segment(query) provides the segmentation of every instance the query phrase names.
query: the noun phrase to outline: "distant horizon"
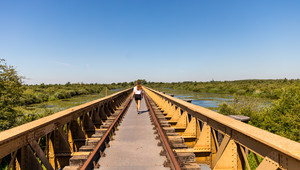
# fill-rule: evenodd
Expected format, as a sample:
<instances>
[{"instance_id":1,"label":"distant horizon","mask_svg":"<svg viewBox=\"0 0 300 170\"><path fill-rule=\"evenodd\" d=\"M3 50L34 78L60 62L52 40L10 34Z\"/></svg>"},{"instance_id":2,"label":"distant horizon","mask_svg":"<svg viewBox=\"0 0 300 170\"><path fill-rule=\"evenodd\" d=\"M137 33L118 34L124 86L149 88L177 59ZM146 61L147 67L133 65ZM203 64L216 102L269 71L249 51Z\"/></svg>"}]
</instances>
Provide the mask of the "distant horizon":
<instances>
[{"instance_id":1,"label":"distant horizon","mask_svg":"<svg viewBox=\"0 0 300 170\"><path fill-rule=\"evenodd\" d=\"M295 81L300 80L300 78L296 79L293 79L281 78L279 79L249 79L231 80L219 80L201 81L186 81L168 82L162 82L150 81L146 80L147 82L154 83L183 83L194 82L199 83L216 82L226 82L243 81L251 81L260 80L267 81L278 80L282 80L287 79L288 81L293 80ZM57 83L49 83L51 84L46 83L34 84L30 84L22 83L25 85L42 85L40 84L49 85L64 85L68 83L73 84L82 84L80 83L87 84L111 84L116 83L114 84L125 83L129 83L134 82L142 79L136 79L138 80L121 82L101 83L97 82L92 83L76 82Z\"/></svg>"},{"instance_id":2,"label":"distant horizon","mask_svg":"<svg viewBox=\"0 0 300 170\"><path fill-rule=\"evenodd\" d=\"M26 77L25 84L64 84L68 82L102 83L123 82L133 81L142 77L148 80L157 82L198 81L209 81L213 79L217 81L228 81L250 79L300 79L300 0L294 0L285 1L279 0L268 1L254 0L247 0L243 1L231 0L200 1L196 0L183 1L179 0L166 1L154 0L148 1L138 0L82 1L84 0L64 1L55 0L49 1L33 0L29 1L15 0L0 0L0 58L4 58L9 65L15 66L19 74Z\"/></svg>"}]
</instances>

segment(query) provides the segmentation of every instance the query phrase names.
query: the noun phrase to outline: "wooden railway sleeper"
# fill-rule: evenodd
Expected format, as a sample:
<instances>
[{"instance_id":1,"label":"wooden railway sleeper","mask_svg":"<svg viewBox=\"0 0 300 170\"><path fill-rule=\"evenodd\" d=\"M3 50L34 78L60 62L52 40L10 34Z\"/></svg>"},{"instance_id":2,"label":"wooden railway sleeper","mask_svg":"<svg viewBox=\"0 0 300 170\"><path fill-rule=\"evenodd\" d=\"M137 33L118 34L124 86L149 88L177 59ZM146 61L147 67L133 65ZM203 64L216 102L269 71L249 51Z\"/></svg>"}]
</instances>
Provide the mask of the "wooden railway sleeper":
<instances>
[{"instance_id":1,"label":"wooden railway sleeper","mask_svg":"<svg viewBox=\"0 0 300 170\"><path fill-rule=\"evenodd\" d=\"M166 156L166 152L163 148L160 153L160 156Z\"/></svg>"},{"instance_id":2,"label":"wooden railway sleeper","mask_svg":"<svg viewBox=\"0 0 300 170\"><path fill-rule=\"evenodd\" d=\"M130 99L129 96L125 102L121 104L122 112L117 109L111 114L110 115L100 127L100 129L95 129L95 134L92 135L91 138L87 138L85 144L79 148L79 152L75 152L70 160L69 166L67 166L63 169L69 170L70 169L77 169L86 163L86 162L89 158L90 154L94 151L96 147L107 132L110 128L111 131L108 134L107 139L105 139L104 145L106 148L110 147L109 141L113 140L113 136L115 133L116 128L120 121L116 120L117 118L121 119L124 115L124 111L125 112L127 108L124 106L126 105L128 106L129 101L130 103ZM100 150L98 154L101 157L105 157L105 155L104 150ZM94 168L100 164L96 164L94 159L91 163L91 164ZM112 125L114 121L115 123L116 124Z\"/></svg>"},{"instance_id":3,"label":"wooden railway sleeper","mask_svg":"<svg viewBox=\"0 0 300 170\"><path fill-rule=\"evenodd\" d=\"M100 164L95 162L94 160L93 163L94 168L99 168L100 166Z\"/></svg>"},{"instance_id":4,"label":"wooden railway sleeper","mask_svg":"<svg viewBox=\"0 0 300 170\"><path fill-rule=\"evenodd\" d=\"M185 143L184 144L184 139L176 133L174 128L171 128L171 126L165 117L166 113L165 116L158 108L151 98L150 97L150 101L148 97L151 106L156 108L154 112L159 121L159 123L163 130L163 134L168 137L167 138L168 142L173 149L181 149L179 148L186 149L187 147ZM175 156L182 170L183 169L198 169L200 170L200 166L196 163L196 157L194 153L177 153L173 151L173 153ZM165 168L166 167L170 167L171 168L170 164L170 160L167 159L164 163ZM161 156L166 155L166 152L164 148L160 153ZM157 128L156 126L152 129L156 129L155 130L154 134L158 134ZM159 142L158 144L160 145L163 143ZM150 120L153 120L152 116ZM153 123L154 125L154 120Z\"/></svg>"},{"instance_id":5,"label":"wooden railway sleeper","mask_svg":"<svg viewBox=\"0 0 300 170\"><path fill-rule=\"evenodd\" d=\"M122 107L122 111L116 111L113 113L112 113L110 117L113 118L110 120L114 119L113 121L109 122L109 127L108 124L104 127L107 127L107 130L93 151L89 156L87 160L87 162L86 160L81 168L82 169L92 169L94 166L93 161L95 161L99 159L99 157L104 157L105 155L103 146L106 148L110 147L109 143L108 142L112 140L113 140L113 135L114 135L118 125L119 125L121 120L128 108L129 104L131 101L129 96L129 94L127 98L124 102L121 107ZM102 127L103 129L103 124Z\"/></svg>"}]
</instances>

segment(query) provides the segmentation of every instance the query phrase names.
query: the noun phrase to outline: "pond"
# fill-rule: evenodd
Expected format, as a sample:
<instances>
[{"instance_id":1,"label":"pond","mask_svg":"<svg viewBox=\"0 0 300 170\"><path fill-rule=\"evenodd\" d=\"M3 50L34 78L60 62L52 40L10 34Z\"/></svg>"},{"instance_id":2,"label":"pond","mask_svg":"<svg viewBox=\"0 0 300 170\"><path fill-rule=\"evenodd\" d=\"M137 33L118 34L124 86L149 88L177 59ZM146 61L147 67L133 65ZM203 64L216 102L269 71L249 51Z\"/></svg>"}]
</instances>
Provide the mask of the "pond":
<instances>
[{"instance_id":1,"label":"pond","mask_svg":"<svg viewBox=\"0 0 300 170\"><path fill-rule=\"evenodd\" d=\"M162 88L157 90L162 91L166 93L167 94L173 94L174 96L175 97L181 99L192 99L192 104L198 105L209 109L216 110L216 109L220 103L226 102L229 103L233 101L233 96L230 94L224 94L206 93L198 93L189 91L181 90L175 90L168 88Z\"/></svg>"}]
</instances>

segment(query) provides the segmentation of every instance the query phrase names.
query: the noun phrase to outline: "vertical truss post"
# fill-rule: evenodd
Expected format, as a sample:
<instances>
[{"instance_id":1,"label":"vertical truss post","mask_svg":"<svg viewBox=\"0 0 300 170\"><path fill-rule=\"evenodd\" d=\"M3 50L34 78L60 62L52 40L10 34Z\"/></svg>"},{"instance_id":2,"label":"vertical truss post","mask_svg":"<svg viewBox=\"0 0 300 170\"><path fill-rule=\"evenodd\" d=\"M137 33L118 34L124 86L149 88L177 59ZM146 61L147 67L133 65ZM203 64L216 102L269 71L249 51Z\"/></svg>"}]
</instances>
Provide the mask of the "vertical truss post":
<instances>
[{"instance_id":1,"label":"vertical truss post","mask_svg":"<svg viewBox=\"0 0 300 170\"><path fill-rule=\"evenodd\" d=\"M100 128L100 125L104 124L103 123L99 115L99 111L98 113L99 107L96 108L98 109L94 108L92 110L91 117L93 124L97 127L95 128Z\"/></svg>"},{"instance_id":2,"label":"vertical truss post","mask_svg":"<svg viewBox=\"0 0 300 170\"><path fill-rule=\"evenodd\" d=\"M108 108L108 103L105 103L104 106L104 111L105 113L108 117L111 116L111 113Z\"/></svg>"},{"instance_id":3,"label":"vertical truss post","mask_svg":"<svg viewBox=\"0 0 300 170\"><path fill-rule=\"evenodd\" d=\"M99 113L100 117L103 121L107 120L108 117L105 113L104 109L104 105L100 106L102 107L98 106L100 107Z\"/></svg>"},{"instance_id":4,"label":"vertical truss post","mask_svg":"<svg viewBox=\"0 0 300 170\"><path fill-rule=\"evenodd\" d=\"M179 120L181 116L181 110L178 106L177 108L173 115L169 121L170 124L172 125L176 124Z\"/></svg>"},{"instance_id":5,"label":"vertical truss post","mask_svg":"<svg viewBox=\"0 0 300 170\"><path fill-rule=\"evenodd\" d=\"M205 121L203 124L203 125L200 136L195 145L194 148L193 148L196 155L196 159L198 163L202 163L207 164L211 166L213 157L215 156L216 152L216 147L215 140L212 133L211 128Z\"/></svg>"},{"instance_id":6,"label":"vertical truss post","mask_svg":"<svg viewBox=\"0 0 300 170\"><path fill-rule=\"evenodd\" d=\"M71 158L72 150L71 152L71 147L69 146L69 142L67 138L65 133L63 131L61 126L53 132L52 131L48 140L48 149L49 147L48 158L50 163L54 169L58 169L68 165L69 163L69 159Z\"/></svg>"},{"instance_id":7,"label":"vertical truss post","mask_svg":"<svg viewBox=\"0 0 300 170\"><path fill-rule=\"evenodd\" d=\"M53 170L53 168L50 163L48 159L46 157L43 151L40 147L39 145L34 138L30 138L32 139L28 139L30 140L28 141L30 145L41 160L41 161L46 168L48 170Z\"/></svg>"},{"instance_id":8,"label":"vertical truss post","mask_svg":"<svg viewBox=\"0 0 300 170\"><path fill-rule=\"evenodd\" d=\"M95 129L96 129L94 124L93 123L93 122L90 117L86 112L83 117L82 122L81 121L82 128L85 133L86 138L91 137L91 135L95 133Z\"/></svg>"},{"instance_id":9,"label":"vertical truss post","mask_svg":"<svg viewBox=\"0 0 300 170\"><path fill-rule=\"evenodd\" d=\"M42 166L36 158L30 147L27 145L19 149L19 150L17 154L17 169L26 170L43 170Z\"/></svg>"},{"instance_id":10,"label":"vertical truss post","mask_svg":"<svg viewBox=\"0 0 300 170\"><path fill-rule=\"evenodd\" d=\"M11 153L11 160L8 167L8 170L13 169L17 168L16 167L16 163L15 165L16 160L16 156L18 151L14 151L16 152Z\"/></svg>"},{"instance_id":11,"label":"vertical truss post","mask_svg":"<svg viewBox=\"0 0 300 170\"><path fill-rule=\"evenodd\" d=\"M188 114L185 110L182 115L180 117L176 125L175 124L175 128L180 128L185 130L187 127L189 122L188 121Z\"/></svg>"},{"instance_id":12,"label":"vertical truss post","mask_svg":"<svg viewBox=\"0 0 300 170\"><path fill-rule=\"evenodd\" d=\"M84 132L83 132L81 127L79 126L77 121L76 120L72 120L69 124L70 124L69 127L70 125L69 132L69 141L70 147L72 142L73 144L73 151L76 152L77 152L80 147L84 145L85 145L86 136L85 136Z\"/></svg>"}]
</instances>

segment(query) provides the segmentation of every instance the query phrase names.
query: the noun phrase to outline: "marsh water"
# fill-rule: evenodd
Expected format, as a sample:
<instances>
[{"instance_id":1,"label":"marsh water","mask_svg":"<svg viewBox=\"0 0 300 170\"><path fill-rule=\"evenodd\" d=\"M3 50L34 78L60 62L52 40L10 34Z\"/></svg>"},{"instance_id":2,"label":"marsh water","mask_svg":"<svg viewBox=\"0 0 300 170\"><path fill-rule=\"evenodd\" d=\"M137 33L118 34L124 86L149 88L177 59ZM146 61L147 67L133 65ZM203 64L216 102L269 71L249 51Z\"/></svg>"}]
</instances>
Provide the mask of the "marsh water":
<instances>
[{"instance_id":1,"label":"marsh water","mask_svg":"<svg viewBox=\"0 0 300 170\"><path fill-rule=\"evenodd\" d=\"M44 102L42 103L36 104L32 104L28 106L21 106L17 107L17 110L21 111L24 114L39 114L51 111L52 112L54 113L82 104L98 99L102 98L106 96L105 92L103 92L98 94L84 95L78 96L66 99L57 100ZM107 91L107 95L110 95L119 91L124 90L122 89L112 89L114 90L109 90Z\"/></svg>"},{"instance_id":2,"label":"marsh water","mask_svg":"<svg viewBox=\"0 0 300 170\"><path fill-rule=\"evenodd\" d=\"M224 102L231 103L229 102L233 101L233 96L230 94L224 94L208 93L204 93L194 92L183 90L176 90L168 88L163 88L159 89L156 90L158 90L166 93L167 94L173 94L174 96L175 97L181 99L192 99L192 104L198 105L215 111L218 106L220 104Z\"/></svg>"},{"instance_id":3,"label":"marsh water","mask_svg":"<svg viewBox=\"0 0 300 170\"><path fill-rule=\"evenodd\" d=\"M37 104L33 104L28 106L24 106L17 108L20 110L24 113L38 114L47 111L49 112L49 110L53 111L54 113L63 110L82 104L90 101L105 97L105 93L99 93L101 94L86 95L78 96L67 99L57 100L45 102ZM192 91L176 90L165 88L161 88L163 89L157 89L157 90L165 92L167 94L174 94L174 97L181 99L192 99L192 104L198 105L204 107L214 110L218 107L218 104L220 104L224 102L229 102L233 100L233 99L232 95L226 94L201 93L191 92ZM114 89L108 91L108 95L115 93L123 89Z\"/></svg>"},{"instance_id":4,"label":"marsh water","mask_svg":"<svg viewBox=\"0 0 300 170\"><path fill-rule=\"evenodd\" d=\"M24 114L38 114L48 112L50 111L54 113L63 110L82 104L90 101L105 97L106 93L98 93L100 94L85 95L74 97L67 99L50 101L37 104L33 104L28 106L21 106L16 109L20 110ZM173 94L175 98L184 99L192 99L191 103L197 105L216 111L219 104L222 104L223 102L230 103L235 99L231 94L226 94L204 93L194 92L183 90L176 90L168 88L161 88L159 89L155 89L164 92L167 94ZM124 90L122 89L108 90L108 95L115 93L119 91ZM258 98L260 106L264 106L267 102L264 100Z\"/></svg>"}]
</instances>

